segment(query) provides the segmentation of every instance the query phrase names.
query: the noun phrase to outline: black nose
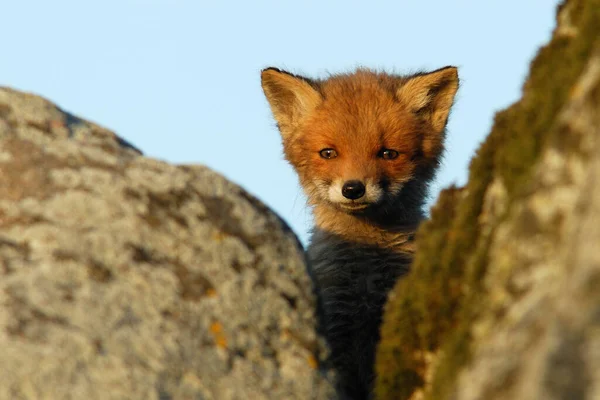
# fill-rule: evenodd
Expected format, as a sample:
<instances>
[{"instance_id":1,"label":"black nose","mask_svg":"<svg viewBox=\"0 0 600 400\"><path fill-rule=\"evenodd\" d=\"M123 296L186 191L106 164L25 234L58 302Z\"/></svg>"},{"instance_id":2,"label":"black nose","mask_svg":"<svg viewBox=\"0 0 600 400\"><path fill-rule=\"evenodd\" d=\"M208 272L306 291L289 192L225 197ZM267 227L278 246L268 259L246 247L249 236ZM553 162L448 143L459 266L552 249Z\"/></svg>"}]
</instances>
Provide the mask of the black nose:
<instances>
[{"instance_id":1,"label":"black nose","mask_svg":"<svg viewBox=\"0 0 600 400\"><path fill-rule=\"evenodd\" d=\"M362 182L355 180L345 182L342 188L342 192L343 196L349 199L354 200L361 198L365 193L365 187Z\"/></svg>"}]
</instances>

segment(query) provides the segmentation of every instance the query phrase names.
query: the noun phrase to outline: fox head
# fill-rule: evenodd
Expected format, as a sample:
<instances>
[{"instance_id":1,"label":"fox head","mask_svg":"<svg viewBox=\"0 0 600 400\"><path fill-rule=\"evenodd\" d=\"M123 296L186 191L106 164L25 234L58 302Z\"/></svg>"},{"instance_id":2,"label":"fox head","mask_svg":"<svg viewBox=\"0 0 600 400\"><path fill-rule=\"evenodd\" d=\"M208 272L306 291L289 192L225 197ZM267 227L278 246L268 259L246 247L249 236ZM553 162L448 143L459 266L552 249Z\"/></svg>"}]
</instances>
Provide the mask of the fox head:
<instances>
[{"instance_id":1,"label":"fox head","mask_svg":"<svg viewBox=\"0 0 600 400\"><path fill-rule=\"evenodd\" d=\"M425 189L440 162L448 116L458 87L458 76L456 67L447 67L428 73L420 73L408 76L400 76L360 69L350 74L335 75L325 80L314 80L273 68L262 70L262 86L281 134L286 158L296 170L309 201L314 206L326 205L351 214L363 213L375 209L397 204L398 200L409 187L418 187L424 202Z\"/></svg>"}]
</instances>

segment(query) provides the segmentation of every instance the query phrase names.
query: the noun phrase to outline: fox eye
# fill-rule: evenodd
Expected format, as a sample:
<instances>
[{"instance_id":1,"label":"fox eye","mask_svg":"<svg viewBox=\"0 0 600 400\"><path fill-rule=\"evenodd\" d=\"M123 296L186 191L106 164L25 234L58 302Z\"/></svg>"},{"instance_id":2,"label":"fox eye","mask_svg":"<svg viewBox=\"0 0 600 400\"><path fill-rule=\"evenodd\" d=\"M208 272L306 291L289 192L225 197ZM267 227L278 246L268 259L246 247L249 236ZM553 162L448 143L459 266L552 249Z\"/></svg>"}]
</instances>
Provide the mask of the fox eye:
<instances>
[{"instance_id":1,"label":"fox eye","mask_svg":"<svg viewBox=\"0 0 600 400\"><path fill-rule=\"evenodd\" d=\"M378 155L379 157L384 159L387 160L391 160L397 158L399 154L399 152L395 150L389 149L384 149L386 148L382 149L381 149Z\"/></svg>"},{"instance_id":2,"label":"fox eye","mask_svg":"<svg viewBox=\"0 0 600 400\"><path fill-rule=\"evenodd\" d=\"M322 149L319 153L322 158L327 159L332 159L337 157L338 156L337 151L331 148L324 148L326 149Z\"/></svg>"}]
</instances>

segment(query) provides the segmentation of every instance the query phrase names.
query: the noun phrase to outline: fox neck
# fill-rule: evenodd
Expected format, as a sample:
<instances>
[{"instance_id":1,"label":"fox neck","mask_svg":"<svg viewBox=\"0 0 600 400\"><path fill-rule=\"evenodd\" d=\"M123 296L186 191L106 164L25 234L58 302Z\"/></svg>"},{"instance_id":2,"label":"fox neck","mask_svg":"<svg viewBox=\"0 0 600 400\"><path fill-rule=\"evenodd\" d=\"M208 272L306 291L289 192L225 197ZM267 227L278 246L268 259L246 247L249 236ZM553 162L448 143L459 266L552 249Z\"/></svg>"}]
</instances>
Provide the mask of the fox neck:
<instances>
[{"instance_id":1,"label":"fox neck","mask_svg":"<svg viewBox=\"0 0 600 400\"><path fill-rule=\"evenodd\" d=\"M426 194L425 187L412 187L404 197L400 197L386 207L372 210L359 214L353 214L345 212L329 204L320 203L312 205L316 229L339 236L349 241L386 248L408 250L412 250L414 234L420 222L424 217L422 209Z\"/></svg>"}]
</instances>

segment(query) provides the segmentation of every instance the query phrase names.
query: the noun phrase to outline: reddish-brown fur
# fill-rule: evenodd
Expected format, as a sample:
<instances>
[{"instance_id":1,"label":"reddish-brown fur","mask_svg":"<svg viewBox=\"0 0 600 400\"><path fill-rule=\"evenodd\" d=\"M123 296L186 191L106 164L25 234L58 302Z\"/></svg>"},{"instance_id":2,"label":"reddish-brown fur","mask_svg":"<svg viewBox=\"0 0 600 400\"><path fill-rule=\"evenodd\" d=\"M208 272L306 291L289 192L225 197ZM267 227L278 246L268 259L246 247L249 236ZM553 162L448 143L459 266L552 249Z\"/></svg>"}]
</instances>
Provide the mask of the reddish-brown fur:
<instances>
[{"instance_id":1,"label":"reddish-brown fur","mask_svg":"<svg viewBox=\"0 0 600 400\"><path fill-rule=\"evenodd\" d=\"M309 271L314 279L322 308L319 316L320 324L331 350L330 362L337 373L337 391L340 399L364 400L370 398L374 376L373 365L381 320L381 311L389 291L397 279L408 272L414 251L414 232L422 218L427 189L441 158L446 121L458 84L456 68L448 67L426 74L399 76L360 69L353 73L333 76L323 81L312 80L275 69L265 69L262 74L262 85L281 133L286 157L295 168L313 209L315 225L308 250Z\"/></svg>"},{"instance_id":2,"label":"reddish-brown fur","mask_svg":"<svg viewBox=\"0 0 600 400\"><path fill-rule=\"evenodd\" d=\"M311 80L274 69L263 70L263 86L282 134L285 154L298 173L301 183L308 195L309 203L314 207L315 223L319 227L358 242L390 246L394 241L397 229L382 229L376 215L367 220L333 206L316 194L315 180L330 182L335 179L350 180L372 179L377 182L404 183L413 179L430 180L438 164L443 148L444 130L448 114L458 83L455 67L448 67L429 74L419 74L411 76L398 76L361 69L351 74L336 75L324 81ZM392 160L383 160L378 154L382 147L399 151L399 156ZM334 159L323 159L318 152L326 148L334 148L339 156ZM398 221L413 229L420 216L415 215L414 221Z\"/></svg>"},{"instance_id":3,"label":"reddish-brown fur","mask_svg":"<svg viewBox=\"0 0 600 400\"><path fill-rule=\"evenodd\" d=\"M424 138L431 127L416 117L408 105L397 101L391 92L381 85L381 80L390 79L385 75L377 75L360 70L355 75L336 77L325 82L320 87L322 95L326 100L308 116L298 128L295 139L286 146L286 155L293 165L302 166L303 178L321 177L325 179L337 177L357 178L382 175L403 177L411 175L415 165L413 157L418 149L424 149L424 157L421 162L437 158L441 149L439 138ZM395 160L382 160L375 157L382 146L400 151L401 155ZM319 150L327 147L336 148L340 157L331 161L323 159L319 156ZM309 171L303 171L306 165Z\"/></svg>"}]
</instances>

